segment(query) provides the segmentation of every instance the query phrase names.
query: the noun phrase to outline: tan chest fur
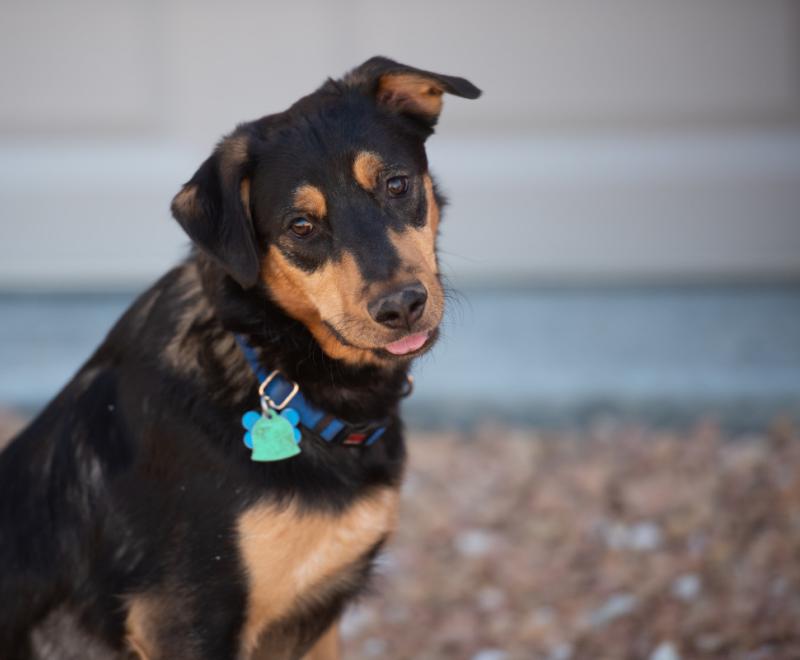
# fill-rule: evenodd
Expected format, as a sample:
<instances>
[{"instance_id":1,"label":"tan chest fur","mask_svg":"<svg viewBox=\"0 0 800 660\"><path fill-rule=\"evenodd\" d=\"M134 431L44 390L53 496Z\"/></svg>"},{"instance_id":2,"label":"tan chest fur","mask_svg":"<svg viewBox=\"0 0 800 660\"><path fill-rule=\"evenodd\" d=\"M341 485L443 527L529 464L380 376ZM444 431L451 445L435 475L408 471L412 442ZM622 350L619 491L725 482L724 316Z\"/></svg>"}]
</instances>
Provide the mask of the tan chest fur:
<instances>
[{"instance_id":1,"label":"tan chest fur","mask_svg":"<svg viewBox=\"0 0 800 660\"><path fill-rule=\"evenodd\" d=\"M322 588L345 568L353 564L393 529L397 512L398 490L386 488L359 501L341 514L330 514L302 512L294 505L280 507L273 504L258 505L247 510L238 521L239 546L249 580L248 608L242 637L245 657L255 648L260 635L267 626L292 612L303 598L313 598L314 590Z\"/></svg>"}]
</instances>

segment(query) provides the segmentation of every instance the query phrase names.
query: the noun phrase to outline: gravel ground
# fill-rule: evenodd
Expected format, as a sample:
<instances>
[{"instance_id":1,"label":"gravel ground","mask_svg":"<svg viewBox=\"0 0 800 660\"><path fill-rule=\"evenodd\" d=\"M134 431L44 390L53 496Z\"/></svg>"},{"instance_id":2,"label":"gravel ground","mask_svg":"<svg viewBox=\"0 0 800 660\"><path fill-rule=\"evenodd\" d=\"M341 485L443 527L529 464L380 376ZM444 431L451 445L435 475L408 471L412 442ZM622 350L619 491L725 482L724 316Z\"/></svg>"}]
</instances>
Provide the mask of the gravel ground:
<instances>
[{"instance_id":1,"label":"gravel ground","mask_svg":"<svg viewBox=\"0 0 800 660\"><path fill-rule=\"evenodd\" d=\"M800 658L800 439L790 424L777 422L762 434L727 438L708 421L677 433L605 421L576 433L550 433L485 426L470 433L411 434L410 462L399 529L380 564L374 592L349 610L343 623L345 658L507 660L536 658L562 660L718 658L752 660ZM0 439L20 422L0 415Z\"/></svg>"},{"instance_id":2,"label":"gravel ground","mask_svg":"<svg viewBox=\"0 0 800 660\"><path fill-rule=\"evenodd\" d=\"M375 596L369 597L351 611L343 624L348 658L434 659L457 658L484 660L543 658L557 660L717 658L735 659L800 658L800 440L788 425L779 423L761 436L727 439L709 422L679 433L603 424L579 434L548 434L486 427L470 435L415 435L411 442L411 459L399 529L383 565Z\"/></svg>"}]
</instances>

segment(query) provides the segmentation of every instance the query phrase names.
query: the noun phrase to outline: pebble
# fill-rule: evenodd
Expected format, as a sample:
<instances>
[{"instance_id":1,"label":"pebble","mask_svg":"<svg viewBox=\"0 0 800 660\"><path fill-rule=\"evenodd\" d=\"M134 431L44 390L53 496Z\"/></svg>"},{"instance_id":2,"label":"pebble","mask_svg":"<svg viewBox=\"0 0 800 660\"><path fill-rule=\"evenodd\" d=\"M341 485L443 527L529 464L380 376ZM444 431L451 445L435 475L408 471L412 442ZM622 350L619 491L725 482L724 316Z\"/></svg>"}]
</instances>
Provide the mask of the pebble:
<instances>
[{"instance_id":1,"label":"pebble","mask_svg":"<svg viewBox=\"0 0 800 660\"><path fill-rule=\"evenodd\" d=\"M672 592L675 597L687 602L694 600L699 594L701 590L701 580L696 574L690 573L679 576L672 582Z\"/></svg>"},{"instance_id":2,"label":"pebble","mask_svg":"<svg viewBox=\"0 0 800 660\"><path fill-rule=\"evenodd\" d=\"M555 620L555 612L551 607L543 606L538 608L531 614L530 619L531 624L538 628L547 627L553 624Z\"/></svg>"},{"instance_id":3,"label":"pebble","mask_svg":"<svg viewBox=\"0 0 800 660\"><path fill-rule=\"evenodd\" d=\"M471 660L507 660L508 654L502 650L496 649L481 649L472 656Z\"/></svg>"},{"instance_id":4,"label":"pebble","mask_svg":"<svg viewBox=\"0 0 800 660\"><path fill-rule=\"evenodd\" d=\"M619 524L613 525L605 531L605 540L610 548L622 550L632 550L642 552L655 550L662 544L662 534L660 528L654 523L648 521L630 525Z\"/></svg>"},{"instance_id":5,"label":"pebble","mask_svg":"<svg viewBox=\"0 0 800 660\"><path fill-rule=\"evenodd\" d=\"M386 658L386 642L381 639L372 637L365 640L362 647L365 656L370 657L379 657Z\"/></svg>"},{"instance_id":6,"label":"pebble","mask_svg":"<svg viewBox=\"0 0 800 660\"><path fill-rule=\"evenodd\" d=\"M477 601L478 607L484 611L490 611L497 610L505 604L506 600L506 595L502 590L496 587L484 587L478 592Z\"/></svg>"},{"instance_id":7,"label":"pebble","mask_svg":"<svg viewBox=\"0 0 800 660\"><path fill-rule=\"evenodd\" d=\"M373 623L374 619L373 611L369 608L356 605L348 609L341 620L340 627L340 631L343 639L348 639L356 637L361 631L367 628Z\"/></svg>"},{"instance_id":8,"label":"pebble","mask_svg":"<svg viewBox=\"0 0 800 660\"><path fill-rule=\"evenodd\" d=\"M681 657L671 642L663 642L657 647L656 647L649 657L649 660L681 660Z\"/></svg>"},{"instance_id":9,"label":"pebble","mask_svg":"<svg viewBox=\"0 0 800 660\"><path fill-rule=\"evenodd\" d=\"M608 598L604 604L595 610L591 612L587 618L588 625L596 628L604 626L615 619L626 615L633 611L638 604L638 600L636 596L624 593L622 594L615 594Z\"/></svg>"},{"instance_id":10,"label":"pebble","mask_svg":"<svg viewBox=\"0 0 800 660\"><path fill-rule=\"evenodd\" d=\"M547 656L547 660L570 660L573 654L573 650L571 645L567 643L561 643L554 647Z\"/></svg>"},{"instance_id":11,"label":"pebble","mask_svg":"<svg viewBox=\"0 0 800 660\"><path fill-rule=\"evenodd\" d=\"M466 557L481 557L490 553L495 545L495 540L493 535L486 530L478 529L471 529L464 531L456 536L455 541L456 550L462 555Z\"/></svg>"}]
</instances>

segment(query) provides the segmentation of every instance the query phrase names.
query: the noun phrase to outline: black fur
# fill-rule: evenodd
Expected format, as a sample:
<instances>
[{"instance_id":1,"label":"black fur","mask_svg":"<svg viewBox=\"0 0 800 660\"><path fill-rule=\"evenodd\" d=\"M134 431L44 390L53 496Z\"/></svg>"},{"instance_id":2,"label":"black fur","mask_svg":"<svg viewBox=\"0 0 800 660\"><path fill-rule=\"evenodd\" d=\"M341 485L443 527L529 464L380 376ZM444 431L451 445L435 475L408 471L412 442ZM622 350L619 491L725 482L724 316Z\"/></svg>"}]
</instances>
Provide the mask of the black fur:
<instances>
[{"instance_id":1,"label":"black fur","mask_svg":"<svg viewBox=\"0 0 800 660\"><path fill-rule=\"evenodd\" d=\"M351 168L344 155L367 147L392 156L392 166L419 173L428 171L423 144L433 125L429 119L394 113L374 102L375 78L388 70L415 70L375 57L341 81L330 81L287 111L239 127L233 136L243 138L247 157L228 151L224 141L189 182L198 188L198 203L191 214L176 206L175 214L197 246L185 262L167 274L136 300L70 383L0 455L0 660L25 660L32 657L31 632L56 610L66 611L111 655L125 653L125 594L157 592L182 605L169 615L172 638L165 643L163 658L236 658L245 607L246 582L235 544L234 526L239 514L257 501L293 502L308 510L338 512L375 487L400 485L405 453L397 407L405 385L407 361L355 365L328 357L307 328L273 301L268 284L259 280L259 267L269 245L285 239L286 195L300 179L328 187ZM372 447L331 446L312 436L304 437L301 456L278 463L253 463L242 443L241 414L257 405L257 381L234 340L234 333L243 333L268 365L300 383L305 396L334 415L353 421L389 418L387 433ZM398 267L397 256L378 227L419 223L425 207L418 190L400 205L379 210L355 187L341 184L329 200L332 218L358 216L362 222L340 221L334 234L289 253L293 262L310 272L345 249L353 253L366 282L382 280ZM364 588L377 546L365 556L353 556L356 578L337 583L275 631L275 652L298 658L339 614L346 601ZM462 79L439 76L449 91L472 98L479 92ZM236 205L243 176L252 181L249 209Z\"/></svg>"}]
</instances>

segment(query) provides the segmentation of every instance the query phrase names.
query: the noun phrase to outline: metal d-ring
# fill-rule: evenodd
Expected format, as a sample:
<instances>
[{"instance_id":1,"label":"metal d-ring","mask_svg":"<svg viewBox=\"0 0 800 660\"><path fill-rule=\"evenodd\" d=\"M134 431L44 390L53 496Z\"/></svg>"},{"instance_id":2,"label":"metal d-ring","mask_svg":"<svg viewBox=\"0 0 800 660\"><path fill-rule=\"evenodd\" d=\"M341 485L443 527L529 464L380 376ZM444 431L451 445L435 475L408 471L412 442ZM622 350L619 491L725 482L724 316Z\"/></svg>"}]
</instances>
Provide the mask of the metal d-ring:
<instances>
[{"instance_id":1,"label":"metal d-ring","mask_svg":"<svg viewBox=\"0 0 800 660\"><path fill-rule=\"evenodd\" d=\"M280 404L276 404L269 396L265 394L266 388L280 372L277 370L273 370L260 386L258 392L262 402L262 409L265 404L274 410L281 411L289 404L299 391L300 388L297 382L291 381L293 385L292 389Z\"/></svg>"}]
</instances>

